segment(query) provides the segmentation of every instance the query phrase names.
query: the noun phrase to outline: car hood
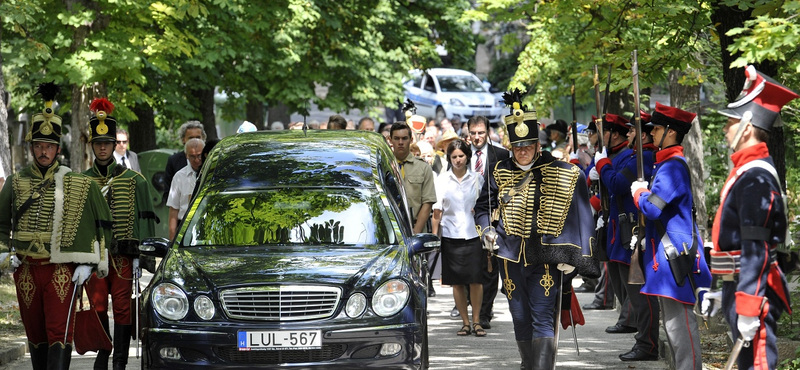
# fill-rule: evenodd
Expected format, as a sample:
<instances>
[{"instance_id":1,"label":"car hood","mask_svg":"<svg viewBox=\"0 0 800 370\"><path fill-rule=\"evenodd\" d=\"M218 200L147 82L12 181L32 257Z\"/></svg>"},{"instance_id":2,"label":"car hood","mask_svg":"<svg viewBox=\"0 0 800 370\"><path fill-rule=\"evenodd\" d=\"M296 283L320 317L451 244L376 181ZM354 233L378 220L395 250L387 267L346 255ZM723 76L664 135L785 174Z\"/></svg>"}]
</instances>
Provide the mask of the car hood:
<instances>
[{"instance_id":1,"label":"car hood","mask_svg":"<svg viewBox=\"0 0 800 370\"><path fill-rule=\"evenodd\" d=\"M343 248L327 246L278 246L266 247L227 249L220 249L212 247L176 249L165 261L161 277L182 284L187 291L206 291L215 289L268 284L363 285L372 285L377 281L382 281L393 275L400 276L407 267L407 254L404 247L396 246L378 246L351 248Z\"/></svg>"}]
</instances>

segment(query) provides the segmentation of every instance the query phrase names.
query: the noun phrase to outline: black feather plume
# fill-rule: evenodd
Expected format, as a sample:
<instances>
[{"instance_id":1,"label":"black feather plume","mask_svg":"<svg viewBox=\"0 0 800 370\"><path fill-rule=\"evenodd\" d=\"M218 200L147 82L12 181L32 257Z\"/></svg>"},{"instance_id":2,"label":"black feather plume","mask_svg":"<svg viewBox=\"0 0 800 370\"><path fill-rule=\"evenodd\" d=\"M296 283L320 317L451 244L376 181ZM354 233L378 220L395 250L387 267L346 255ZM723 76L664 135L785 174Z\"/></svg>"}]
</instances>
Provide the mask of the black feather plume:
<instances>
[{"instance_id":1,"label":"black feather plume","mask_svg":"<svg viewBox=\"0 0 800 370\"><path fill-rule=\"evenodd\" d=\"M55 98L60 92L60 87L53 82L48 82L40 84L37 89L37 94L41 95L44 101L51 101L55 100Z\"/></svg>"},{"instance_id":2,"label":"black feather plume","mask_svg":"<svg viewBox=\"0 0 800 370\"><path fill-rule=\"evenodd\" d=\"M518 89L520 88L515 88L514 90L503 93L503 101L509 108L512 115L514 110L513 105L515 103L519 103L520 107L523 111L527 111L527 107L521 103L524 95L525 94Z\"/></svg>"},{"instance_id":3,"label":"black feather plume","mask_svg":"<svg viewBox=\"0 0 800 370\"><path fill-rule=\"evenodd\" d=\"M409 110L412 114L416 114L417 109L414 103L409 99L408 98L402 109L404 112L408 112Z\"/></svg>"}]
</instances>

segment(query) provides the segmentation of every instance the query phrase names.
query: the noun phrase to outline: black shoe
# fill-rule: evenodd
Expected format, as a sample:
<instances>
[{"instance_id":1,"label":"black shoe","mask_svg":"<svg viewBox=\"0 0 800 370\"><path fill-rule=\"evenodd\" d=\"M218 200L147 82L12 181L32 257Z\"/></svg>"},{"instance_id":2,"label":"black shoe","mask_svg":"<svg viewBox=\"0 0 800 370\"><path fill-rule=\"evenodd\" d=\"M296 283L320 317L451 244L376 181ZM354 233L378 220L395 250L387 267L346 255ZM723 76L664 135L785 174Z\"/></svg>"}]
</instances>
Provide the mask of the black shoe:
<instances>
[{"instance_id":1,"label":"black shoe","mask_svg":"<svg viewBox=\"0 0 800 370\"><path fill-rule=\"evenodd\" d=\"M451 310L450 315L451 318L456 318L460 317L460 313L457 307L455 307Z\"/></svg>"},{"instance_id":2,"label":"black shoe","mask_svg":"<svg viewBox=\"0 0 800 370\"><path fill-rule=\"evenodd\" d=\"M436 293L434 289L431 287L428 292L428 297L436 297Z\"/></svg>"},{"instance_id":3,"label":"black shoe","mask_svg":"<svg viewBox=\"0 0 800 370\"><path fill-rule=\"evenodd\" d=\"M490 321L486 320L480 320L479 323L482 328L487 329L491 329L491 326Z\"/></svg>"},{"instance_id":4,"label":"black shoe","mask_svg":"<svg viewBox=\"0 0 800 370\"><path fill-rule=\"evenodd\" d=\"M587 304L582 306L583 309L588 310L609 310L613 309L613 306L605 306L601 304L596 302L591 302L593 303Z\"/></svg>"},{"instance_id":5,"label":"black shoe","mask_svg":"<svg viewBox=\"0 0 800 370\"><path fill-rule=\"evenodd\" d=\"M625 361L654 361L658 360L658 354L649 354L642 351L638 349L634 349L626 353L619 355L620 360Z\"/></svg>"},{"instance_id":6,"label":"black shoe","mask_svg":"<svg viewBox=\"0 0 800 370\"><path fill-rule=\"evenodd\" d=\"M605 330L606 333L611 333L615 334L620 333L635 333L638 331L637 328L618 324L617 325L608 327ZM633 351L637 351L639 350L635 350Z\"/></svg>"}]
</instances>

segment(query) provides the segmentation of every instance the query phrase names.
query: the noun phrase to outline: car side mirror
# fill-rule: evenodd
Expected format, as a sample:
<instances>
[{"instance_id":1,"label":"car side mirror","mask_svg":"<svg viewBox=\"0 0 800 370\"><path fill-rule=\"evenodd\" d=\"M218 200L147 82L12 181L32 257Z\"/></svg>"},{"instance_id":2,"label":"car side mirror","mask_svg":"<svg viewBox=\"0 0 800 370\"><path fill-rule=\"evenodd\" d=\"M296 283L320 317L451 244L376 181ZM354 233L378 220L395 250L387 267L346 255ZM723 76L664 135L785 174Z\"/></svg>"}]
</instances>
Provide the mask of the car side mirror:
<instances>
[{"instance_id":1,"label":"car side mirror","mask_svg":"<svg viewBox=\"0 0 800 370\"><path fill-rule=\"evenodd\" d=\"M169 250L169 240L165 238L145 238L139 247L139 251L143 254L148 256L159 257L164 258Z\"/></svg>"},{"instance_id":2,"label":"car side mirror","mask_svg":"<svg viewBox=\"0 0 800 370\"><path fill-rule=\"evenodd\" d=\"M440 248L441 243L439 238L435 235L430 233L421 233L413 236L410 241L409 252L410 255L427 254L436 251Z\"/></svg>"}]
</instances>

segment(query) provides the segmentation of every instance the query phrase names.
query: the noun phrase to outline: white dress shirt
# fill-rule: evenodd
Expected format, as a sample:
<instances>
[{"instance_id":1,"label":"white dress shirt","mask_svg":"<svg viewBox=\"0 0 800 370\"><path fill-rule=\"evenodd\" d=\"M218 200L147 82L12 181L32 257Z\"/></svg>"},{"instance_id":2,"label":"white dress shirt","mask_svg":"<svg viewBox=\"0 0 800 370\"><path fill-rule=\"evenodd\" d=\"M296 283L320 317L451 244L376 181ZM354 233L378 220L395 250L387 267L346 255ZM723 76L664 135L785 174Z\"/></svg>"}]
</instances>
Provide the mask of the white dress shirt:
<instances>
[{"instance_id":1,"label":"white dress shirt","mask_svg":"<svg viewBox=\"0 0 800 370\"><path fill-rule=\"evenodd\" d=\"M437 198L437 202L433 205L433 209L443 211L440 226L443 237L455 239L468 239L477 238L478 234L475 226L473 209L483 183L483 177L478 173L468 169L460 183L451 169L438 176L435 182Z\"/></svg>"},{"instance_id":2,"label":"white dress shirt","mask_svg":"<svg viewBox=\"0 0 800 370\"><path fill-rule=\"evenodd\" d=\"M179 209L178 218L183 219L188 209L197 178L196 173L192 168L191 165L187 165L176 173L172 181L168 197L167 204L170 208Z\"/></svg>"},{"instance_id":3,"label":"white dress shirt","mask_svg":"<svg viewBox=\"0 0 800 370\"><path fill-rule=\"evenodd\" d=\"M480 149L481 153L480 158L481 158L483 170L484 170L483 174L485 175L485 171L487 166L488 156L488 150L491 150L487 144L484 144L483 148L479 149L472 145L471 144L472 156L470 162L470 169L474 171L476 170L475 166L477 162L478 157L477 153Z\"/></svg>"}]
</instances>

